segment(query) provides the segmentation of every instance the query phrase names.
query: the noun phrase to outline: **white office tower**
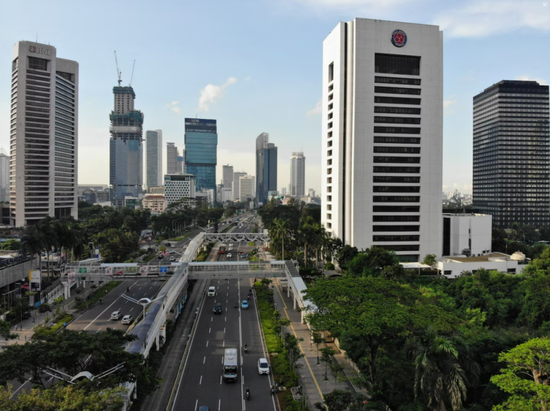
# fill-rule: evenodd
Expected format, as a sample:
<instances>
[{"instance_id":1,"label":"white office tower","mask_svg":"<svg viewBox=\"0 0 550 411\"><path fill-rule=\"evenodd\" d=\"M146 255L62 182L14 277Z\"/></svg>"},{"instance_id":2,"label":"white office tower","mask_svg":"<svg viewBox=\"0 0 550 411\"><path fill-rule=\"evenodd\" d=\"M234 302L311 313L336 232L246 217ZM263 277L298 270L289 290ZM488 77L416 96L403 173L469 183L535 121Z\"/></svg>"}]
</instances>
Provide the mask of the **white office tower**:
<instances>
[{"instance_id":1,"label":"white office tower","mask_svg":"<svg viewBox=\"0 0 550 411\"><path fill-rule=\"evenodd\" d=\"M3 152L1 152L0 155L0 202L9 202L10 200L9 194L10 188L10 182L9 167L10 157Z\"/></svg>"},{"instance_id":2,"label":"white office tower","mask_svg":"<svg viewBox=\"0 0 550 411\"><path fill-rule=\"evenodd\" d=\"M356 19L346 23L339 23L325 40L323 46L322 149L322 222L330 234L359 249L375 246L394 251L402 261L420 261L427 254L442 255L442 210L441 205L442 171L442 110L443 72L442 33L437 26L364 19Z\"/></svg>"},{"instance_id":3,"label":"white office tower","mask_svg":"<svg viewBox=\"0 0 550 411\"><path fill-rule=\"evenodd\" d=\"M56 57L56 48L49 45L26 41L21 41L14 46L12 65L11 119L10 138L11 149L10 162L10 218L11 224L18 227L34 224L39 220L48 216L60 217L71 216L78 219L77 193L78 149L78 89L79 67L77 62Z\"/></svg>"},{"instance_id":4,"label":"white office tower","mask_svg":"<svg viewBox=\"0 0 550 411\"><path fill-rule=\"evenodd\" d=\"M147 187L156 187L161 186L163 182L162 163L162 130L148 130L146 133L146 183Z\"/></svg>"},{"instance_id":5,"label":"white office tower","mask_svg":"<svg viewBox=\"0 0 550 411\"><path fill-rule=\"evenodd\" d=\"M188 205L192 203L188 200L196 197L196 184L194 175L184 174L179 173L177 174L168 174L164 175L165 197L167 206L182 199L186 199Z\"/></svg>"},{"instance_id":6,"label":"white office tower","mask_svg":"<svg viewBox=\"0 0 550 411\"><path fill-rule=\"evenodd\" d=\"M248 174L245 172L234 172L233 177L233 190L232 194L233 198L233 201L240 200L240 177L245 176Z\"/></svg>"},{"instance_id":7,"label":"white office tower","mask_svg":"<svg viewBox=\"0 0 550 411\"><path fill-rule=\"evenodd\" d=\"M255 177L246 175L239 178L240 182L239 184L240 186L240 201L247 201L245 200L250 199L254 198L254 191Z\"/></svg>"},{"instance_id":8,"label":"white office tower","mask_svg":"<svg viewBox=\"0 0 550 411\"><path fill-rule=\"evenodd\" d=\"M177 174L181 172L181 165L178 165L178 150L174 143L168 142L166 151L167 159L167 174Z\"/></svg>"},{"instance_id":9,"label":"white office tower","mask_svg":"<svg viewBox=\"0 0 550 411\"><path fill-rule=\"evenodd\" d=\"M290 180L291 190L290 195L292 196L303 197L305 194L305 158L303 152L293 152L290 161Z\"/></svg>"}]
</instances>

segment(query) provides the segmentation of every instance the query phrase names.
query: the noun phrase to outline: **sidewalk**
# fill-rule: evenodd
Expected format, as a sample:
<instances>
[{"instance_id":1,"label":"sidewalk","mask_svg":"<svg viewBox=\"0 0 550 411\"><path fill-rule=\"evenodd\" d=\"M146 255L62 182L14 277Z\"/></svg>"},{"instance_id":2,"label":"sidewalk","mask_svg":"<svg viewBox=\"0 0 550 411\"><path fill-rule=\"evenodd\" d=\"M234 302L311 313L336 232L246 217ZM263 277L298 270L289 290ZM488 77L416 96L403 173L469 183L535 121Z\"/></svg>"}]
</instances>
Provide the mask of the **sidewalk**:
<instances>
[{"instance_id":1,"label":"sidewalk","mask_svg":"<svg viewBox=\"0 0 550 411\"><path fill-rule=\"evenodd\" d=\"M302 365L296 370L300 376L303 394L307 397L308 404L310 410L316 410L314 404L323 401L323 395L331 392L336 389L362 393L366 395L366 391L358 389L352 385L349 379L354 378L357 374L346 357L333 343L320 345L319 349L329 346L334 349L336 353L333 357L338 363L343 370L338 379L334 377L329 367L324 363L320 361L321 356L321 352L317 353L317 349L311 338L311 332L306 324L301 323L301 312L293 308L293 297L287 297L287 293L282 291L276 283L274 291L274 300L277 309L281 312L281 317L288 317L291 322L290 327L293 333L298 339L302 338L304 340L300 344L300 348L304 356L297 363ZM325 380L325 369L327 376L327 380Z\"/></svg>"}]
</instances>

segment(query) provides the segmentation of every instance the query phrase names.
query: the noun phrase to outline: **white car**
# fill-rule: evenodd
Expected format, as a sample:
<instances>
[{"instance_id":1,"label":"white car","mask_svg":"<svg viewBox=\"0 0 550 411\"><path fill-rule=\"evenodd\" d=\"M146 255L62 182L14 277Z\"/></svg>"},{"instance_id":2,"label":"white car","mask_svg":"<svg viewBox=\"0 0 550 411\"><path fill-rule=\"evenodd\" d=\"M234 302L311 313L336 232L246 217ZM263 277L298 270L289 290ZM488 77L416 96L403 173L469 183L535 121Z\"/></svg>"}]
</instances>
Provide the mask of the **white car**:
<instances>
[{"instance_id":1,"label":"white car","mask_svg":"<svg viewBox=\"0 0 550 411\"><path fill-rule=\"evenodd\" d=\"M132 315L125 315L122 320L122 324L125 325L130 325L133 319Z\"/></svg>"},{"instance_id":2,"label":"white car","mask_svg":"<svg viewBox=\"0 0 550 411\"><path fill-rule=\"evenodd\" d=\"M270 367L268 362L266 358L260 358L258 361L258 372L260 375L264 374L268 375L270 371Z\"/></svg>"},{"instance_id":3,"label":"white car","mask_svg":"<svg viewBox=\"0 0 550 411\"><path fill-rule=\"evenodd\" d=\"M216 293L216 287L214 286L210 286L208 290L207 296L210 297L215 297Z\"/></svg>"}]
</instances>

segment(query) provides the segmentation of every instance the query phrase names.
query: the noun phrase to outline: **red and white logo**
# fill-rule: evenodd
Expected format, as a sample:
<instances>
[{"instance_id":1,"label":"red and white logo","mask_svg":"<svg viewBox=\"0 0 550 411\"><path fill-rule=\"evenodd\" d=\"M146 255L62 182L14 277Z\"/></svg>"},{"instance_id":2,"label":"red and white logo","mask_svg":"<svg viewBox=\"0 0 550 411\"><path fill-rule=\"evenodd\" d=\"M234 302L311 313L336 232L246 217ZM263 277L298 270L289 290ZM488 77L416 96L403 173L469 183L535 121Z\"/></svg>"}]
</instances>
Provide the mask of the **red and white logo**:
<instances>
[{"instance_id":1,"label":"red and white logo","mask_svg":"<svg viewBox=\"0 0 550 411\"><path fill-rule=\"evenodd\" d=\"M407 36L405 32L401 30L398 29L398 30L393 31L391 40L393 45L400 48L401 47L405 46L405 45L407 41Z\"/></svg>"}]
</instances>

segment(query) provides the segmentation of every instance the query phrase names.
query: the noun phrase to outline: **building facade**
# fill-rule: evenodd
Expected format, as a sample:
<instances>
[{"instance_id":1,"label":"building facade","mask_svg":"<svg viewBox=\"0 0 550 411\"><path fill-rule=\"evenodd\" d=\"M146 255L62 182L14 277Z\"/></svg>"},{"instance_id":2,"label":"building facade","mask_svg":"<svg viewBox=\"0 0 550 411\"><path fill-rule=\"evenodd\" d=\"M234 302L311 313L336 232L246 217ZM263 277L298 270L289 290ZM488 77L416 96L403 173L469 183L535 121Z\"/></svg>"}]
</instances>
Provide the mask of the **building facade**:
<instances>
[{"instance_id":1,"label":"building facade","mask_svg":"<svg viewBox=\"0 0 550 411\"><path fill-rule=\"evenodd\" d=\"M472 256L480 256L492 252L492 216L481 214L443 214L443 247L442 256L455 256L459 255ZM497 251L506 251L504 250L494 250Z\"/></svg>"},{"instance_id":2,"label":"building facade","mask_svg":"<svg viewBox=\"0 0 550 411\"><path fill-rule=\"evenodd\" d=\"M10 193L10 157L4 153L0 153L0 202L9 202L10 200L9 191Z\"/></svg>"},{"instance_id":3,"label":"building facade","mask_svg":"<svg viewBox=\"0 0 550 411\"><path fill-rule=\"evenodd\" d=\"M162 134L162 130L153 130L155 131L148 130L146 133L146 187L157 187L162 185Z\"/></svg>"},{"instance_id":4,"label":"building facade","mask_svg":"<svg viewBox=\"0 0 550 411\"><path fill-rule=\"evenodd\" d=\"M303 152L293 152L290 161L290 180L291 190L290 195L294 196L301 197L305 195L305 158Z\"/></svg>"},{"instance_id":5,"label":"building facade","mask_svg":"<svg viewBox=\"0 0 550 411\"><path fill-rule=\"evenodd\" d=\"M185 118L185 162L186 172L196 177L196 185L197 191L204 189L212 189L216 192L216 174L218 137L217 132L217 120Z\"/></svg>"},{"instance_id":6,"label":"building facade","mask_svg":"<svg viewBox=\"0 0 550 411\"><path fill-rule=\"evenodd\" d=\"M196 193L195 176L188 174L171 174L173 175L165 174L164 179L166 206L167 206L184 198L190 199L195 198Z\"/></svg>"},{"instance_id":7,"label":"building facade","mask_svg":"<svg viewBox=\"0 0 550 411\"><path fill-rule=\"evenodd\" d=\"M232 193L233 201L241 200L240 199L240 177L245 176L248 174L244 172L234 172L233 177L233 188Z\"/></svg>"},{"instance_id":8,"label":"building facade","mask_svg":"<svg viewBox=\"0 0 550 411\"><path fill-rule=\"evenodd\" d=\"M174 143L169 142L168 141L166 150L167 166L167 174L176 174L180 172L178 169L178 150Z\"/></svg>"},{"instance_id":9,"label":"building facade","mask_svg":"<svg viewBox=\"0 0 550 411\"><path fill-rule=\"evenodd\" d=\"M502 81L493 85L474 97L473 124L473 196L474 208L481 213L493 215L493 226L501 228L511 228L516 221L522 225L545 226L550 224L550 159L549 122L549 85L539 85L536 81Z\"/></svg>"},{"instance_id":10,"label":"building facade","mask_svg":"<svg viewBox=\"0 0 550 411\"><path fill-rule=\"evenodd\" d=\"M61 217L71 216L78 220L77 188L78 178L78 107L79 65L74 61L57 58L55 46L26 41L20 41L13 48L10 141L10 221L12 225L20 227L34 224L46 216Z\"/></svg>"},{"instance_id":11,"label":"building facade","mask_svg":"<svg viewBox=\"0 0 550 411\"><path fill-rule=\"evenodd\" d=\"M246 201L246 200L254 198L254 180L252 176L245 175L247 176L245 176L240 177L239 187L240 185L240 193L239 195L240 201Z\"/></svg>"},{"instance_id":12,"label":"building facade","mask_svg":"<svg viewBox=\"0 0 550 411\"><path fill-rule=\"evenodd\" d=\"M349 22L340 22L323 42L322 153L322 223L331 236L340 238L344 243L362 249L374 246L394 251L401 261L420 261L427 254L441 255L442 237L441 189L442 185L443 53L442 32L435 26L365 19L356 19Z\"/></svg>"},{"instance_id":13,"label":"building facade","mask_svg":"<svg viewBox=\"0 0 550 411\"><path fill-rule=\"evenodd\" d=\"M234 170L233 166L227 165L223 165L223 187L226 188L232 189L233 185L233 178Z\"/></svg>"},{"instance_id":14,"label":"building facade","mask_svg":"<svg viewBox=\"0 0 550 411\"><path fill-rule=\"evenodd\" d=\"M110 182L111 201L114 207L124 207L124 197L139 197L143 189L143 126L144 116L142 112L134 109L135 92L131 86L117 86L113 88L114 100L114 109L110 115L111 124L110 131Z\"/></svg>"},{"instance_id":15,"label":"building facade","mask_svg":"<svg viewBox=\"0 0 550 411\"><path fill-rule=\"evenodd\" d=\"M146 194L142 201L142 205L143 209L148 209L151 211L151 215L158 215L163 213L166 209L166 204L167 202L164 194Z\"/></svg>"},{"instance_id":16,"label":"building facade","mask_svg":"<svg viewBox=\"0 0 550 411\"><path fill-rule=\"evenodd\" d=\"M267 204L268 192L277 190L277 148L273 143L269 143L269 134L264 132L259 135L256 140L256 197L258 205Z\"/></svg>"}]
</instances>

